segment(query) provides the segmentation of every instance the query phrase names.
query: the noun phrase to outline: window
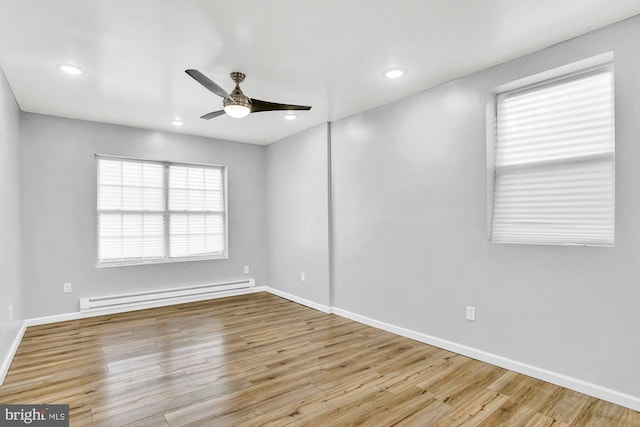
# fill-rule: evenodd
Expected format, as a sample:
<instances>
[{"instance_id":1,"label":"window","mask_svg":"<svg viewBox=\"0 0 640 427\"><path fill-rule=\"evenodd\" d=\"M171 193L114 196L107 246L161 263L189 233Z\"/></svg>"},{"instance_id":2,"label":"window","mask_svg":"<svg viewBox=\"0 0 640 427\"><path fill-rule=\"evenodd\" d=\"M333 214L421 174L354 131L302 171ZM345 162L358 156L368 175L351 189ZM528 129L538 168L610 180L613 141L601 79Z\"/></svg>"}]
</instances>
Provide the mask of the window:
<instances>
[{"instance_id":1,"label":"window","mask_svg":"<svg viewBox=\"0 0 640 427\"><path fill-rule=\"evenodd\" d=\"M98 266L121 265L204 259L227 258L226 187L226 168L219 166L192 165L127 159L97 156L98 177L97 200L97 240Z\"/></svg>"},{"instance_id":2,"label":"window","mask_svg":"<svg viewBox=\"0 0 640 427\"><path fill-rule=\"evenodd\" d=\"M491 230L491 242L541 244L614 245L614 114L613 73L612 66L608 64L496 95L496 120L494 156L493 220Z\"/></svg>"}]
</instances>

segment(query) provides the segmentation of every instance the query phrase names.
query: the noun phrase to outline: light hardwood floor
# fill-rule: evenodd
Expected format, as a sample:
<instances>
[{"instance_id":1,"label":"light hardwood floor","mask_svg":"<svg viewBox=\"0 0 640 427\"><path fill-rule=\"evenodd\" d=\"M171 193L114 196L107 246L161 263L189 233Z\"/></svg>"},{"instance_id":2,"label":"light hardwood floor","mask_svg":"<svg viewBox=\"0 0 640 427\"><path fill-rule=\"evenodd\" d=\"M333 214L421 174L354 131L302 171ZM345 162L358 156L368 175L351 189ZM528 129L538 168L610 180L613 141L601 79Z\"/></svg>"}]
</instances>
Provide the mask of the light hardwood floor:
<instances>
[{"instance_id":1,"label":"light hardwood floor","mask_svg":"<svg viewBox=\"0 0 640 427\"><path fill-rule=\"evenodd\" d=\"M0 403L70 404L71 425L138 426L348 426L525 426L600 426L607 427L640 426L640 413L519 374L332 315L328 315L266 293L255 294L33 327L28 328L0 393Z\"/></svg>"}]
</instances>

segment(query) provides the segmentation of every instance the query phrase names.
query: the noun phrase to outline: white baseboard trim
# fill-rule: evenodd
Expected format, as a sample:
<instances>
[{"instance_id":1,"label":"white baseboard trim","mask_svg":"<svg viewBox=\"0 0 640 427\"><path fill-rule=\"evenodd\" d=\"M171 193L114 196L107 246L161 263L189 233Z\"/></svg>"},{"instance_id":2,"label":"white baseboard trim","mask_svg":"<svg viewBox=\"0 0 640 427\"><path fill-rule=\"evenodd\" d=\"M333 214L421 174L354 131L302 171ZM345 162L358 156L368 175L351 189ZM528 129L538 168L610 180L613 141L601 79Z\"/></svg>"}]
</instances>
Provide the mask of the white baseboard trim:
<instances>
[{"instance_id":1,"label":"white baseboard trim","mask_svg":"<svg viewBox=\"0 0 640 427\"><path fill-rule=\"evenodd\" d=\"M12 343L8 353L7 353L0 366L0 386L3 384L12 362L14 358L26 330L26 322L23 321Z\"/></svg>"},{"instance_id":2,"label":"white baseboard trim","mask_svg":"<svg viewBox=\"0 0 640 427\"><path fill-rule=\"evenodd\" d=\"M478 349L401 327L380 321L335 307L326 306L265 285L265 291L311 308L327 313L331 313L399 335L488 363L576 391L616 404L640 411L640 398L602 386L562 374L514 360Z\"/></svg>"},{"instance_id":3,"label":"white baseboard trim","mask_svg":"<svg viewBox=\"0 0 640 427\"><path fill-rule=\"evenodd\" d=\"M306 299L297 296L265 285L264 290L265 291L289 300L300 304L329 314L332 313L332 308L328 306Z\"/></svg>"},{"instance_id":4,"label":"white baseboard trim","mask_svg":"<svg viewBox=\"0 0 640 427\"><path fill-rule=\"evenodd\" d=\"M524 363L474 348L397 326L334 307L330 308L334 314L396 334L409 338L494 365L551 383L638 411L640 411L640 397L627 394L602 386Z\"/></svg>"},{"instance_id":5,"label":"white baseboard trim","mask_svg":"<svg viewBox=\"0 0 640 427\"><path fill-rule=\"evenodd\" d=\"M253 288L222 292L206 299L213 299L262 292L267 292L328 314L332 313L364 324L469 357L545 381L604 400L635 410L640 412L640 397L627 394L602 386L524 363L471 347L380 321L335 307L328 306L267 286L258 286ZM165 302L145 303L139 306L87 312L78 312L34 318L25 320L12 344L10 351L5 358L0 366L0 385L2 384L27 327L32 326L106 315L195 301L203 300L195 298L193 300L173 301L169 304Z\"/></svg>"},{"instance_id":6,"label":"white baseboard trim","mask_svg":"<svg viewBox=\"0 0 640 427\"><path fill-rule=\"evenodd\" d=\"M125 307L121 307L102 309L94 309L90 311L67 313L28 319L25 321L26 327L60 322L121 313L185 303L214 299L247 294L265 291L265 288L261 286L251 288L223 291L213 294L209 294L205 296L197 295L179 298L175 298L169 301L154 301L131 304Z\"/></svg>"}]
</instances>

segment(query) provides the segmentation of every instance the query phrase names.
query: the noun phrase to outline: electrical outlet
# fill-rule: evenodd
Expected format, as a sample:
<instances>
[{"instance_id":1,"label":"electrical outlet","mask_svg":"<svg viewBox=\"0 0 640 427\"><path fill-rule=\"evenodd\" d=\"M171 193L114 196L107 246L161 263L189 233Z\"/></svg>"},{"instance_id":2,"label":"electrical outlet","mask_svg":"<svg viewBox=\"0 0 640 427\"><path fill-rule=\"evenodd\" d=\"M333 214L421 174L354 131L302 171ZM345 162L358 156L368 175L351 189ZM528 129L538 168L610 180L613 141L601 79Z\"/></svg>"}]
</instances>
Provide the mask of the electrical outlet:
<instances>
[{"instance_id":1,"label":"electrical outlet","mask_svg":"<svg viewBox=\"0 0 640 427\"><path fill-rule=\"evenodd\" d=\"M11 304L10 303L8 307L9 319L10 321L13 320L13 308Z\"/></svg>"},{"instance_id":2,"label":"electrical outlet","mask_svg":"<svg viewBox=\"0 0 640 427\"><path fill-rule=\"evenodd\" d=\"M306 280L305 274L303 271L300 275L300 280L301 282L305 282Z\"/></svg>"},{"instance_id":3,"label":"electrical outlet","mask_svg":"<svg viewBox=\"0 0 640 427\"><path fill-rule=\"evenodd\" d=\"M64 293L71 293L72 291L72 283L64 283L63 285L63 289Z\"/></svg>"},{"instance_id":4,"label":"electrical outlet","mask_svg":"<svg viewBox=\"0 0 640 427\"><path fill-rule=\"evenodd\" d=\"M244 274L248 274L250 273L250 269L249 266L244 266Z\"/></svg>"},{"instance_id":5,"label":"electrical outlet","mask_svg":"<svg viewBox=\"0 0 640 427\"><path fill-rule=\"evenodd\" d=\"M466 319L471 321L475 321L476 314L475 313L475 307L471 306L467 306L466 309Z\"/></svg>"}]
</instances>

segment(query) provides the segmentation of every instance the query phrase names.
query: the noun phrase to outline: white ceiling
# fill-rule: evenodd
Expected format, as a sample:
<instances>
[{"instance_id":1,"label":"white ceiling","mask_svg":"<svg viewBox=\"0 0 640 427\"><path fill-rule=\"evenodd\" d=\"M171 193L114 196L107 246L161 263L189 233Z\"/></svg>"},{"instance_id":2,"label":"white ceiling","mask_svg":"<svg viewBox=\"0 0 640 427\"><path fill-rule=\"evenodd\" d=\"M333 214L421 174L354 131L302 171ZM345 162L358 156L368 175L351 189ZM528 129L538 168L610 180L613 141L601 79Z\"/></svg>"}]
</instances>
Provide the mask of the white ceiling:
<instances>
[{"instance_id":1,"label":"white ceiling","mask_svg":"<svg viewBox=\"0 0 640 427\"><path fill-rule=\"evenodd\" d=\"M640 13L640 0L234 0L0 0L0 62L22 111L163 130L264 145L320 123L335 120L397 100L439 84L506 61ZM209 92L183 72L190 67L198 69L229 91L234 87L228 72L241 71L248 75L242 87L247 96L275 102L313 105L312 111L298 113L298 120L285 121L282 112L261 112L239 120L224 115L206 122L198 116L221 108L222 99ZM81 66L87 72L78 78L65 75L56 68L65 62ZM406 71L404 78L387 80L382 73L396 66ZM169 124L175 118L187 122L179 129Z\"/></svg>"}]
</instances>

